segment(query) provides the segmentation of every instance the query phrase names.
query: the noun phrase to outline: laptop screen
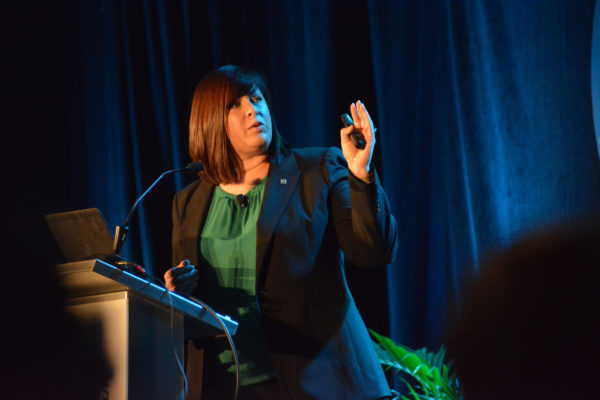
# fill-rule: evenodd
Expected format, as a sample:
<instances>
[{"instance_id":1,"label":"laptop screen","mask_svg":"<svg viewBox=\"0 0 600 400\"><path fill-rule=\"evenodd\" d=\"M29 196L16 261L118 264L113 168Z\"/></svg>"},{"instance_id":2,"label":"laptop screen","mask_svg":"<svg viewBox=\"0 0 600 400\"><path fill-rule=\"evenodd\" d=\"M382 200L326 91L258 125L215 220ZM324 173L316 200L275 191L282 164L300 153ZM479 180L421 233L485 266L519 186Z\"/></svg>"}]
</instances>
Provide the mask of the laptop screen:
<instances>
[{"instance_id":1,"label":"laptop screen","mask_svg":"<svg viewBox=\"0 0 600 400\"><path fill-rule=\"evenodd\" d=\"M107 226L106 222L99 209L94 208L51 214L44 216L67 262L78 261L97 258L101 259L108 255L112 254L113 237Z\"/></svg>"}]
</instances>

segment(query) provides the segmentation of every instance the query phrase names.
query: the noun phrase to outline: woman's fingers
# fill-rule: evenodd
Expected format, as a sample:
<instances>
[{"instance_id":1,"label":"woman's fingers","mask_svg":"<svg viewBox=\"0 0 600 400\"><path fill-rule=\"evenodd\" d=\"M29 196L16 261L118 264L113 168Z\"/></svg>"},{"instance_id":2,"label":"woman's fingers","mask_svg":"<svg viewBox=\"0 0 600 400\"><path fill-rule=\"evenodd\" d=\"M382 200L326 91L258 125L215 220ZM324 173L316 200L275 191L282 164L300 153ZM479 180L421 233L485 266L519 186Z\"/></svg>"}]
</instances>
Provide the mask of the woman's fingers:
<instances>
[{"instance_id":1,"label":"woman's fingers","mask_svg":"<svg viewBox=\"0 0 600 400\"><path fill-rule=\"evenodd\" d=\"M352 116L354 127L348 127L340 130L341 136L341 145L344 156L348 164L349 170L358 178L366 182L370 181L370 168L371 160L375 143L374 129L372 121L366 108L362 101L358 100L350 105L350 112ZM351 142L348 135L354 128L361 133L366 143L364 149L357 149Z\"/></svg>"},{"instance_id":2,"label":"woman's fingers","mask_svg":"<svg viewBox=\"0 0 600 400\"><path fill-rule=\"evenodd\" d=\"M362 122L357 108L356 103L352 103L350 107L350 109L353 121L354 124L353 124L356 129L361 129L362 127ZM357 101L360 102L360 101L361 100Z\"/></svg>"},{"instance_id":3,"label":"woman's fingers","mask_svg":"<svg viewBox=\"0 0 600 400\"><path fill-rule=\"evenodd\" d=\"M191 271L195 270L195 267L192 265L187 265L183 267L177 267L171 268L173 278L174 277L179 277L188 273Z\"/></svg>"},{"instance_id":4,"label":"woman's fingers","mask_svg":"<svg viewBox=\"0 0 600 400\"><path fill-rule=\"evenodd\" d=\"M369 140L373 135L374 131L373 127L372 120L365 105L358 99L356 109L357 107L357 112L361 121L361 126L363 135L368 136Z\"/></svg>"},{"instance_id":5,"label":"woman's fingers","mask_svg":"<svg viewBox=\"0 0 600 400\"><path fill-rule=\"evenodd\" d=\"M182 292L191 292L197 284L199 272L193 265L189 264L189 260L184 260L175 267L169 269L164 275L165 284L168 290Z\"/></svg>"},{"instance_id":6,"label":"woman's fingers","mask_svg":"<svg viewBox=\"0 0 600 400\"><path fill-rule=\"evenodd\" d=\"M183 268L179 268L174 271L173 274L173 281L177 286L177 284L181 284L195 278L197 279L198 272L193 266L189 266L189 268L185 267L186 270L182 272Z\"/></svg>"}]
</instances>

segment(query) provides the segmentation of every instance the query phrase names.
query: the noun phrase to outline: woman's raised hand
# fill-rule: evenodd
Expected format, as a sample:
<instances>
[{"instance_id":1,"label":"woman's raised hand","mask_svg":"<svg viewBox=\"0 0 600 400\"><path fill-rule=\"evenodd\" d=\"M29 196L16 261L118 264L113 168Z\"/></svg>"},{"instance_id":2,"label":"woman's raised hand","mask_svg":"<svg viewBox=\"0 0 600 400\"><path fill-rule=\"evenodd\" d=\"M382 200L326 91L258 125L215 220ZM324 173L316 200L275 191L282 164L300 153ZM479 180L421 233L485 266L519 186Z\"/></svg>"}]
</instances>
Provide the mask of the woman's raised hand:
<instances>
[{"instance_id":1,"label":"woman's raised hand","mask_svg":"<svg viewBox=\"0 0 600 400\"><path fill-rule=\"evenodd\" d=\"M350 110L354 125L340 129L341 143L341 147L349 169L356 177L364 181L368 181L370 176L370 171L369 169L375 143L375 129L370 116L364 104L360 100L350 105ZM365 148L361 150L355 147L349 137L349 134L355 129L364 136L366 144Z\"/></svg>"}]
</instances>

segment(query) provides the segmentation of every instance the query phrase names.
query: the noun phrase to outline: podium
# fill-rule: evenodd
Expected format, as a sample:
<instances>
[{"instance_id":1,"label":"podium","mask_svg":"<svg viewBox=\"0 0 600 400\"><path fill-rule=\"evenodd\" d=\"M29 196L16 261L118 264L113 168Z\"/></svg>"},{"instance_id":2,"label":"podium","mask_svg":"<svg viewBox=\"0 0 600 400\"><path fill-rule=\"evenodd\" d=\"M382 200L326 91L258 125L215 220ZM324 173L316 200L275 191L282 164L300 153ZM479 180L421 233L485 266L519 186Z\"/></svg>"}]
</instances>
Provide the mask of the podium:
<instances>
[{"instance_id":1,"label":"podium","mask_svg":"<svg viewBox=\"0 0 600 400\"><path fill-rule=\"evenodd\" d=\"M55 270L60 284L67 293L66 310L78 320L99 323L101 327L105 354L113 369L113 376L106 389L104 398L112 400L147 400L184 399L184 323L186 339L194 339L222 333L221 325L203 306L184 297L97 259L55 265ZM217 314L231 335L237 330L237 323L228 317Z\"/></svg>"}]
</instances>

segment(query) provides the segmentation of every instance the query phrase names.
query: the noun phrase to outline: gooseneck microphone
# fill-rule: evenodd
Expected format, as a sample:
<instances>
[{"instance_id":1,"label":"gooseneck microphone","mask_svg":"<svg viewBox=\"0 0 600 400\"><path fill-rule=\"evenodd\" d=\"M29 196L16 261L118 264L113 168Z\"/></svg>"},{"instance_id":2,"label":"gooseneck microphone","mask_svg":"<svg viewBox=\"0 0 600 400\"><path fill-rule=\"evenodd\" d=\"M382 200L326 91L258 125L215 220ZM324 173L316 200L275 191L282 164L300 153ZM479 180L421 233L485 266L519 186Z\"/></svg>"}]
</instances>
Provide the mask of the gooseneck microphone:
<instances>
[{"instance_id":1,"label":"gooseneck microphone","mask_svg":"<svg viewBox=\"0 0 600 400\"><path fill-rule=\"evenodd\" d=\"M128 232L128 227L129 221L132 216L135 209L140 202L154 187L158 182L168 175L180 172L191 172L196 173L202 171L204 168L202 163L198 162L194 162L188 164L182 168L169 170L161 174L148 188L135 202L131 208L124 222L121 226L117 226L114 239L112 252L113 254L112 258L116 261L121 259L120 252Z\"/></svg>"}]
</instances>

